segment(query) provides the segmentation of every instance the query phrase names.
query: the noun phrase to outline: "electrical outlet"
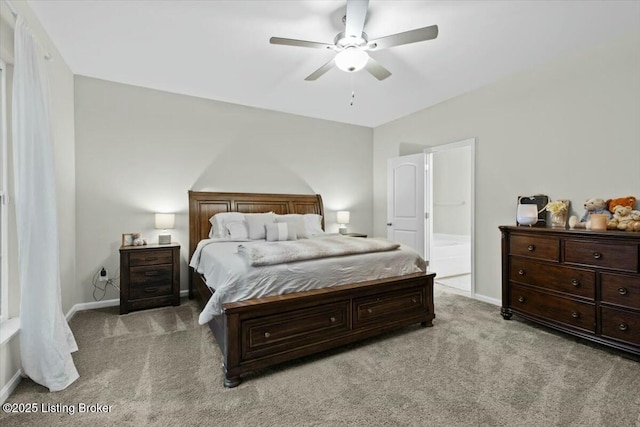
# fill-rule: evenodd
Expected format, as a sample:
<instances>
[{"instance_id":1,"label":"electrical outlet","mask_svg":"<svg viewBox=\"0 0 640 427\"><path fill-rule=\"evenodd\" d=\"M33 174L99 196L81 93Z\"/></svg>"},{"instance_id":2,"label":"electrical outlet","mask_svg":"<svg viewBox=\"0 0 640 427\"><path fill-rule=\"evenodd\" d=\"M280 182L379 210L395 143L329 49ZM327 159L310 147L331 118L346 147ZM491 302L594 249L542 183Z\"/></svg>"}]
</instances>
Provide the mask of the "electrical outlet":
<instances>
[{"instance_id":1,"label":"electrical outlet","mask_svg":"<svg viewBox=\"0 0 640 427\"><path fill-rule=\"evenodd\" d=\"M102 282L105 281L109 281L108 272L104 267L102 267L98 275L98 280Z\"/></svg>"}]
</instances>

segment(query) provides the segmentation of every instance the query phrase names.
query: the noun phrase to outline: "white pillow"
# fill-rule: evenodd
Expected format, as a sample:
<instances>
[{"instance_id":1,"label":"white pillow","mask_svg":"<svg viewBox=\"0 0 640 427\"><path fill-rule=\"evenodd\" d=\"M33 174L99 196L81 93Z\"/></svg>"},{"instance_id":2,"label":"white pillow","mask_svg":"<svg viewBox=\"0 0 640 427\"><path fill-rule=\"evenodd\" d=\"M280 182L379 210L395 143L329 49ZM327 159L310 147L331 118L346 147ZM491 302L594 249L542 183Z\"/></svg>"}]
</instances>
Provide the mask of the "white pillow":
<instances>
[{"instance_id":1,"label":"white pillow","mask_svg":"<svg viewBox=\"0 0 640 427\"><path fill-rule=\"evenodd\" d=\"M320 234L324 234L324 230L322 228L322 216L315 214L305 214L303 217L305 227L309 236L312 236Z\"/></svg>"},{"instance_id":2,"label":"white pillow","mask_svg":"<svg viewBox=\"0 0 640 427\"><path fill-rule=\"evenodd\" d=\"M295 229L298 238L308 238L309 234L307 231L304 220L303 215L299 214L287 214L285 215L275 215L276 222L281 223L286 223L291 224L291 227Z\"/></svg>"},{"instance_id":3,"label":"white pillow","mask_svg":"<svg viewBox=\"0 0 640 427\"><path fill-rule=\"evenodd\" d=\"M250 214L245 214L245 219L248 225L249 233L249 238L252 240L258 240L266 238L266 231L265 226L268 224L275 223L275 215L272 211L268 213Z\"/></svg>"},{"instance_id":4,"label":"white pillow","mask_svg":"<svg viewBox=\"0 0 640 427\"><path fill-rule=\"evenodd\" d=\"M209 238L226 238L226 231L224 227L224 221L244 221L244 214L237 212L222 212L214 215L209 220L212 226L209 234Z\"/></svg>"},{"instance_id":5,"label":"white pillow","mask_svg":"<svg viewBox=\"0 0 640 427\"><path fill-rule=\"evenodd\" d=\"M295 232L296 227L293 223L278 223L266 224L266 241L273 241L297 240L296 231Z\"/></svg>"},{"instance_id":6,"label":"white pillow","mask_svg":"<svg viewBox=\"0 0 640 427\"><path fill-rule=\"evenodd\" d=\"M241 241L245 240L249 240L249 234L247 224L245 221L233 221L229 222L225 222L226 237L232 240Z\"/></svg>"}]
</instances>

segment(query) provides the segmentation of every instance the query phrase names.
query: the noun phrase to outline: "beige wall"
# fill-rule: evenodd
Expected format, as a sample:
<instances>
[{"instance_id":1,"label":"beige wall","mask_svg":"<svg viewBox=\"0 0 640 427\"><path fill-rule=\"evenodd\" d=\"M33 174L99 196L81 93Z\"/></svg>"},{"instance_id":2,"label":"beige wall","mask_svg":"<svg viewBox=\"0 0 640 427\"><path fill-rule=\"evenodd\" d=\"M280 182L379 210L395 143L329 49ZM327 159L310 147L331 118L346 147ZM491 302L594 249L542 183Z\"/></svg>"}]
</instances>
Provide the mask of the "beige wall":
<instances>
[{"instance_id":1,"label":"beige wall","mask_svg":"<svg viewBox=\"0 0 640 427\"><path fill-rule=\"evenodd\" d=\"M75 238L76 229L75 186L75 155L73 75L26 2L11 2L18 13L24 17L38 41L51 56L53 60L48 62L52 104L56 185L56 193L58 204L58 217L61 275L61 290L63 311L67 311L75 304L82 301L77 289ZM10 291L10 316L19 316L19 286L17 272L17 248L15 214L15 207L12 202L13 198L13 181L9 179L9 246L8 250ZM0 2L0 55L8 64L9 77L13 71L13 31L14 19L3 2ZM0 349L2 356L0 360L0 388L4 387L19 368L19 345L17 336ZM9 156L9 175L12 170L12 158L10 150ZM10 96L12 80L8 78L7 83ZM9 132L9 151L11 148L11 138ZM8 120L10 126L11 116Z\"/></svg>"},{"instance_id":2,"label":"beige wall","mask_svg":"<svg viewBox=\"0 0 640 427\"><path fill-rule=\"evenodd\" d=\"M374 132L374 235L385 235L386 209L386 160L400 154L400 143L436 145L477 137L476 156L476 291L480 296L500 299L500 236L498 225L514 223L516 196L543 193L554 199L570 199L577 214L583 215L582 202L589 197L608 198L629 195L640 196L640 34L635 32L539 67L376 128Z\"/></svg>"},{"instance_id":3,"label":"beige wall","mask_svg":"<svg viewBox=\"0 0 640 427\"><path fill-rule=\"evenodd\" d=\"M112 274L118 269L121 232L140 232L152 242L157 242L153 212L176 212L176 228L171 232L173 239L182 243L182 288L187 289L188 223L188 189L199 190L321 194L325 205L327 229L336 232L335 211L345 209L351 210L352 230L370 233L372 229L372 129L365 128L136 87L76 75L75 87L76 129L77 252L77 278L85 302L93 301L92 276L104 265ZM117 292L111 287L105 299L118 298Z\"/></svg>"}]
</instances>

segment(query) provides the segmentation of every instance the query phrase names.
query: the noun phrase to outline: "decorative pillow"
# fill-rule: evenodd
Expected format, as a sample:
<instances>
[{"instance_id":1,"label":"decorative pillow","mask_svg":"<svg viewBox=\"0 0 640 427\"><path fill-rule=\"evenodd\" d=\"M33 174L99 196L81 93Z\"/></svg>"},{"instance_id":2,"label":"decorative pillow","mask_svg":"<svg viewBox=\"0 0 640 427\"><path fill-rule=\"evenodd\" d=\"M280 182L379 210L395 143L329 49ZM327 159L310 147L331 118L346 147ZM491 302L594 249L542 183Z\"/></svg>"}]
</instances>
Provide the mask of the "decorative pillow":
<instances>
[{"instance_id":1,"label":"decorative pillow","mask_svg":"<svg viewBox=\"0 0 640 427\"><path fill-rule=\"evenodd\" d=\"M275 223L275 215L272 211L268 213L252 214L245 214L245 219L248 225L249 233L249 238L252 240L266 239L266 232L265 225Z\"/></svg>"},{"instance_id":2,"label":"decorative pillow","mask_svg":"<svg viewBox=\"0 0 640 427\"><path fill-rule=\"evenodd\" d=\"M305 227L309 236L314 236L320 234L324 234L324 230L322 228L322 216L315 214L305 214L303 217Z\"/></svg>"},{"instance_id":3,"label":"decorative pillow","mask_svg":"<svg viewBox=\"0 0 640 427\"><path fill-rule=\"evenodd\" d=\"M276 222L281 223L288 223L296 232L297 238L308 238L309 236L305 224L303 215L299 214L288 214L284 215L276 215Z\"/></svg>"},{"instance_id":4,"label":"decorative pillow","mask_svg":"<svg viewBox=\"0 0 640 427\"><path fill-rule=\"evenodd\" d=\"M243 221L245 216L243 213L235 212L223 212L213 215L209 220L212 226L209 234L209 238L226 238L226 231L224 227L224 222L239 221Z\"/></svg>"},{"instance_id":5,"label":"decorative pillow","mask_svg":"<svg viewBox=\"0 0 640 427\"><path fill-rule=\"evenodd\" d=\"M231 222L225 222L226 236L231 240L249 240L249 233L246 221L233 221Z\"/></svg>"},{"instance_id":6,"label":"decorative pillow","mask_svg":"<svg viewBox=\"0 0 640 427\"><path fill-rule=\"evenodd\" d=\"M266 224L266 241L272 241L297 240L296 229L295 224L283 222L278 223Z\"/></svg>"}]
</instances>

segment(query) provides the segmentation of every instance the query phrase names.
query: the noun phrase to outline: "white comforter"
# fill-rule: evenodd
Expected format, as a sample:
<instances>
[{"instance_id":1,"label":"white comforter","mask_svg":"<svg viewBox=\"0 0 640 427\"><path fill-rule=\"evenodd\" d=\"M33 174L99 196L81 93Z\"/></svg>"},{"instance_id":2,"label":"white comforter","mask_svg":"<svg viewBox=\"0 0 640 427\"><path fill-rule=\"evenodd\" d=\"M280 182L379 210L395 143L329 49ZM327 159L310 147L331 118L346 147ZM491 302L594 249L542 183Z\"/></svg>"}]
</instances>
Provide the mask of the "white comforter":
<instances>
[{"instance_id":1,"label":"white comforter","mask_svg":"<svg viewBox=\"0 0 640 427\"><path fill-rule=\"evenodd\" d=\"M208 285L215 291L199 317L199 323L203 325L222 312L222 303L231 302L272 295L280 295L289 293L409 274L426 270L426 263L413 249L403 246L396 250L293 262L255 267L237 253L238 242L231 242L219 239L205 239L199 243L189 265L203 275ZM265 242L262 240L241 243L246 247ZM345 240L353 238L344 236Z\"/></svg>"}]
</instances>

